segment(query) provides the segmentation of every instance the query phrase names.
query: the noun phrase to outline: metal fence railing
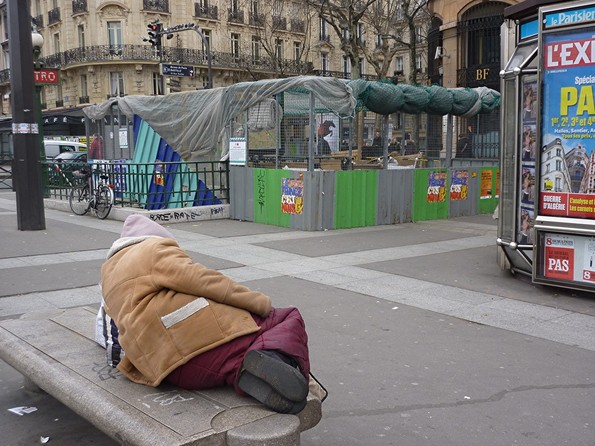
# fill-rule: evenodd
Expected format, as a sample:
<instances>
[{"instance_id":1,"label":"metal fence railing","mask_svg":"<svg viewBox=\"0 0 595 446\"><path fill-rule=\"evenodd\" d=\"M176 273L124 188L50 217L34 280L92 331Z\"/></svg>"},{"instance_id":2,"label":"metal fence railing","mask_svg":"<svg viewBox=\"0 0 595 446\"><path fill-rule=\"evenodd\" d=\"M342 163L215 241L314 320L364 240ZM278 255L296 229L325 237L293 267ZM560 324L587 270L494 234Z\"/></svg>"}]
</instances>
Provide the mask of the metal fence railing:
<instances>
[{"instance_id":1,"label":"metal fence railing","mask_svg":"<svg viewBox=\"0 0 595 446\"><path fill-rule=\"evenodd\" d=\"M92 178L97 179L101 171L109 176L108 183L113 186L116 206L131 207L154 210L159 209L168 209L229 203L229 164L217 161L140 163L132 163L124 161L97 162L88 164L76 163L56 163L46 160L42 164L45 197L63 200L67 200L71 188L83 181L78 174L82 168L92 169Z\"/></svg>"}]
</instances>

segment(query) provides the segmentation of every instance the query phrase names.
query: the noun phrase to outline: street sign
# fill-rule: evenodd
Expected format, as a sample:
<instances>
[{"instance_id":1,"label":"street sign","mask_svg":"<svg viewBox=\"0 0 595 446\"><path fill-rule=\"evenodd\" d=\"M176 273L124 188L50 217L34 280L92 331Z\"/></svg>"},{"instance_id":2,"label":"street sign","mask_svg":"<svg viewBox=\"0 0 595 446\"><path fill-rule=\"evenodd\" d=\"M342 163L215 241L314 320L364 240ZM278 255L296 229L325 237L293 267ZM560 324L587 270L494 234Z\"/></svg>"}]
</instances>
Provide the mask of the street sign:
<instances>
[{"instance_id":1,"label":"street sign","mask_svg":"<svg viewBox=\"0 0 595 446\"><path fill-rule=\"evenodd\" d=\"M59 84L59 71L54 69L41 69L39 70L34 70L34 82L37 84Z\"/></svg>"},{"instance_id":2,"label":"street sign","mask_svg":"<svg viewBox=\"0 0 595 446\"><path fill-rule=\"evenodd\" d=\"M165 76L194 77L194 67L192 66L179 65L169 64L164 64L162 63L160 67L161 69L161 74Z\"/></svg>"}]
</instances>

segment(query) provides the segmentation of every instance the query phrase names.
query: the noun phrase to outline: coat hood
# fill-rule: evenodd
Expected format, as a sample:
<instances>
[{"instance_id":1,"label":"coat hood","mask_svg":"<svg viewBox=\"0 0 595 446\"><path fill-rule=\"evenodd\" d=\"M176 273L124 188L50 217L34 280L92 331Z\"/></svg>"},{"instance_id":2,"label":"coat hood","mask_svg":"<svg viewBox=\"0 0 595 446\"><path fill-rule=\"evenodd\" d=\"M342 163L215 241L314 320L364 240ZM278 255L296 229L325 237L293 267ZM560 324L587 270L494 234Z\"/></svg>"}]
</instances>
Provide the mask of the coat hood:
<instances>
[{"instance_id":1,"label":"coat hood","mask_svg":"<svg viewBox=\"0 0 595 446\"><path fill-rule=\"evenodd\" d=\"M108 259L121 250L127 247L141 242L151 237L169 238L175 240L173 234L159 224L144 216L139 214L134 214L126 217L121 233L121 237L114 242L108 252L107 257Z\"/></svg>"},{"instance_id":2,"label":"coat hood","mask_svg":"<svg viewBox=\"0 0 595 446\"><path fill-rule=\"evenodd\" d=\"M166 229L159 224L148 218L139 214L134 214L126 217L121 233L121 237L157 236L162 237L175 239L175 237Z\"/></svg>"}]
</instances>

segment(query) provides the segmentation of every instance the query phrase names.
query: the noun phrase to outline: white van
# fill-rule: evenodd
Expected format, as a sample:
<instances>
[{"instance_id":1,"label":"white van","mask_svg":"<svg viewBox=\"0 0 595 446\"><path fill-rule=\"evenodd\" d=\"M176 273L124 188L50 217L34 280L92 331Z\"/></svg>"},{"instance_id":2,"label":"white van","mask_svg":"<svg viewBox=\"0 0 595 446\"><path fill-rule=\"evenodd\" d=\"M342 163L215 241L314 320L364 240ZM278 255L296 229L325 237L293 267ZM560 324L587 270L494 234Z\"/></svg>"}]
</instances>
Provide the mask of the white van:
<instances>
[{"instance_id":1,"label":"white van","mask_svg":"<svg viewBox=\"0 0 595 446\"><path fill-rule=\"evenodd\" d=\"M50 160L54 158L61 153L74 151L78 152L87 150L86 144L71 141L53 140L46 139L44 141L45 153L46 159Z\"/></svg>"}]
</instances>

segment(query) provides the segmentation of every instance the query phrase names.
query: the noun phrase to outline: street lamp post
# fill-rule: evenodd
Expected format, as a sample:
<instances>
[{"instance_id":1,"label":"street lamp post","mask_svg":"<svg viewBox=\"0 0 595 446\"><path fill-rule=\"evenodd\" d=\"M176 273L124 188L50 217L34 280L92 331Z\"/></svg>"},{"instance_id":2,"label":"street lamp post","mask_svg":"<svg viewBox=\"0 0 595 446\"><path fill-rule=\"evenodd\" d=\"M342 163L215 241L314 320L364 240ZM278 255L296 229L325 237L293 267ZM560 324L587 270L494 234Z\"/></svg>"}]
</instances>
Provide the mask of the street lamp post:
<instances>
[{"instance_id":1,"label":"street lamp post","mask_svg":"<svg viewBox=\"0 0 595 446\"><path fill-rule=\"evenodd\" d=\"M46 229L39 159L39 125L35 119L33 58L31 29L30 0L7 0L7 15L11 74L12 106L12 112L13 122L12 127L14 152L13 175L16 194L17 221L19 230L42 230Z\"/></svg>"}]
</instances>

